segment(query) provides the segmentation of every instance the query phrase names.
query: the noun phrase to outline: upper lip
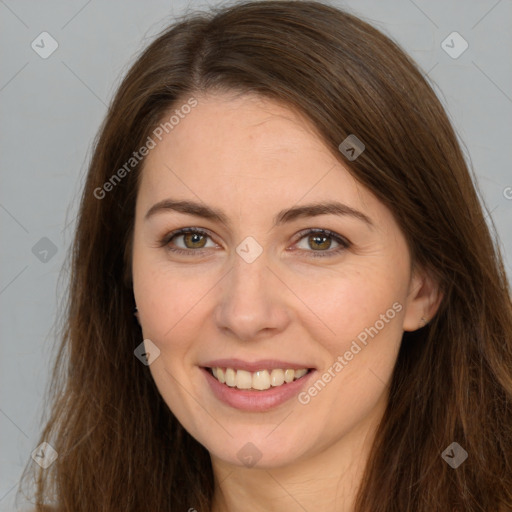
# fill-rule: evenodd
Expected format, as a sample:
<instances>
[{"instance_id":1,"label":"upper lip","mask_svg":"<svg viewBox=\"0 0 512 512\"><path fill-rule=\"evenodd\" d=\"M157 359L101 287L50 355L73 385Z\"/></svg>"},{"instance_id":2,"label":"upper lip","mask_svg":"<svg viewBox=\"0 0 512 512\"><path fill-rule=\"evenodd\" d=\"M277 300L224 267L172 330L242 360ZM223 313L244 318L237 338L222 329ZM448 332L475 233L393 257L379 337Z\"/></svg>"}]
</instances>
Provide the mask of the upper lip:
<instances>
[{"instance_id":1,"label":"upper lip","mask_svg":"<svg viewBox=\"0 0 512 512\"><path fill-rule=\"evenodd\" d=\"M314 369L311 365L302 363L270 359L259 360L251 362L233 358L227 359L218 359L206 362L200 366L211 368L228 368L244 370L251 372L267 369Z\"/></svg>"}]
</instances>

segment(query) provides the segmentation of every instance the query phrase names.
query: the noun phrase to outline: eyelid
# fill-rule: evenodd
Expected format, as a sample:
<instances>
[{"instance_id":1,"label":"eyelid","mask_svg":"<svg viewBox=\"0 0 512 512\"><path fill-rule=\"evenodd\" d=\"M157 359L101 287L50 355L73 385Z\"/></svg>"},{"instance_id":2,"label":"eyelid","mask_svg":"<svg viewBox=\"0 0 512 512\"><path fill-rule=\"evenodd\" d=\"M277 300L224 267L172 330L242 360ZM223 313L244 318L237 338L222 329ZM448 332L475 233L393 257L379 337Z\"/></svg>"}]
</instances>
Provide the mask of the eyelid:
<instances>
[{"instance_id":1,"label":"eyelid","mask_svg":"<svg viewBox=\"0 0 512 512\"><path fill-rule=\"evenodd\" d=\"M338 255L352 246L352 244L349 240L335 232L325 228L307 228L300 231L295 237L294 245L307 236L317 234L315 233L323 234L327 237L332 239L340 246L334 249L330 249L323 251L319 251L299 249L299 251L308 253L312 257L333 257Z\"/></svg>"},{"instance_id":2,"label":"eyelid","mask_svg":"<svg viewBox=\"0 0 512 512\"><path fill-rule=\"evenodd\" d=\"M348 239L337 233L326 228L307 228L300 231L296 234L294 243L295 243L303 238L307 235L309 235L317 233L324 234L329 237L337 241L341 244L351 245Z\"/></svg>"},{"instance_id":3,"label":"eyelid","mask_svg":"<svg viewBox=\"0 0 512 512\"><path fill-rule=\"evenodd\" d=\"M159 247L164 247L168 245L173 238L184 235L190 233L195 233L203 235L209 237L213 242L213 237L211 233L207 229L203 228L196 227L190 226L192 227L181 228L173 231L164 235L159 242ZM182 251L193 252L200 252L201 249L196 250L192 249L184 250Z\"/></svg>"}]
</instances>

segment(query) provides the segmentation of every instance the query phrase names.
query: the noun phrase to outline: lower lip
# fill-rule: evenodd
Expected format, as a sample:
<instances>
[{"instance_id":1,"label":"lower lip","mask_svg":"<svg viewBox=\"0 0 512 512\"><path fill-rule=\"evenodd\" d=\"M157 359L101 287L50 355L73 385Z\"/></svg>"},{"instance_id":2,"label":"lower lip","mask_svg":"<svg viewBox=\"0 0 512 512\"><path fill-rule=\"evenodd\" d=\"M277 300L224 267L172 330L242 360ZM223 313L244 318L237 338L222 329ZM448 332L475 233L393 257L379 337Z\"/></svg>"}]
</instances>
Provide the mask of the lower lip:
<instances>
[{"instance_id":1,"label":"lower lip","mask_svg":"<svg viewBox=\"0 0 512 512\"><path fill-rule=\"evenodd\" d=\"M316 370L312 370L302 377L289 383L286 383L280 386L272 387L267 390L261 391L240 390L235 387L230 387L220 382L212 375L208 369L201 367L214 394L218 399L230 406L237 409L254 412L263 412L278 406L289 400L300 392L306 385Z\"/></svg>"}]
</instances>

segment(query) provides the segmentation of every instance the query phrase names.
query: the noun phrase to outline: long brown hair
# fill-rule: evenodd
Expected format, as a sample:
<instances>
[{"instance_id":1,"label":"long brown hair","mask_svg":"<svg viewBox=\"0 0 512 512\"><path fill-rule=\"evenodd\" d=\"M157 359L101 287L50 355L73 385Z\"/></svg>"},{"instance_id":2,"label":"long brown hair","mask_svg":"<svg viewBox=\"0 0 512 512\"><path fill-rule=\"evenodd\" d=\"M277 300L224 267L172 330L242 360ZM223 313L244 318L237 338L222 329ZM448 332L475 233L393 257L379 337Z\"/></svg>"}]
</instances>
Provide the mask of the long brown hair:
<instances>
[{"instance_id":1,"label":"long brown hair","mask_svg":"<svg viewBox=\"0 0 512 512\"><path fill-rule=\"evenodd\" d=\"M200 92L233 91L257 93L281 102L307 116L338 160L391 210L406 237L414 264L432 273L444 295L437 313L428 325L414 332L405 332L391 382L389 403L377 433L356 502L355 512L512 511L512 312L510 290L497 242L492 237L478 195L451 124L436 95L414 62L390 39L355 16L319 2L267 1L243 3L186 16L165 30L141 54L122 82L98 134L82 197L72 254L69 294L49 398L52 407L40 440L52 444L59 456L47 470L30 463L25 472L35 477L37 511L53 501L58 511L159 511L210 510L214 484L209 452L183 429L159 394L148 369L132 353L142 340L141 330L133 316L134 301L131 280L131 241L138 181L145 160L128 169L125 165L172 109ZM337 147L351 133L365 143L365 150L355 161L347 161ZM467 451L468 459L454 470L440 455L454 441ZM126 173L110 187L104 186L124 164Z\"/></svg>"}]
</instances>

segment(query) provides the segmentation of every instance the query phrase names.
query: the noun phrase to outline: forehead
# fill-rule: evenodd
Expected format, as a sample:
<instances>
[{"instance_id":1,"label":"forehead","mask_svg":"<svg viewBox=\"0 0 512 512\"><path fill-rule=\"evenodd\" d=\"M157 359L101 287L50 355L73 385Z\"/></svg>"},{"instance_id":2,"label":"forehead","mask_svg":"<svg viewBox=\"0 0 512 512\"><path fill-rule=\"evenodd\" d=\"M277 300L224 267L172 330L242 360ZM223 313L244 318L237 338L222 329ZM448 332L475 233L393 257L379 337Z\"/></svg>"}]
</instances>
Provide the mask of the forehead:
<instances>
[{"instance_id":1,"label":"forehead","mask_svg":"<svg viewBox=\"0 0 512 512\"><path fill-rule=\"evenodd\" d=\"M224 94L199 97L197 106L180 120L148 156L148 161L169 157L173 154L177 158L200 163L216 163L215 169L254 168L260 163L285 162L296 159L306 152L325 153L326 149L322 141L314 132L312 125L304 117L282 105L271 100L252 95L237 97ZM276 173L274 168L258 169L270 175Z\"/></svg>"},{"instance_id":2,"label":"forehead","mask_svg":"<svg viewBox=\"0 0 512 512\"><path fill-rule=\"evenodd\" d=\"M342 201L359 208L376 199L357 182L338 159L333 155L307 119L289 108L272 100L252 95L215 94L207 96L197 96L198 104L158 141L146 158L139 192L140 200L148 205L161 200L168 196L198 200L224 208L236 207L238 213L259 206L268 210L270 204L286 205L304 202L331 200Z\"/></svg>"}]
</instances>

